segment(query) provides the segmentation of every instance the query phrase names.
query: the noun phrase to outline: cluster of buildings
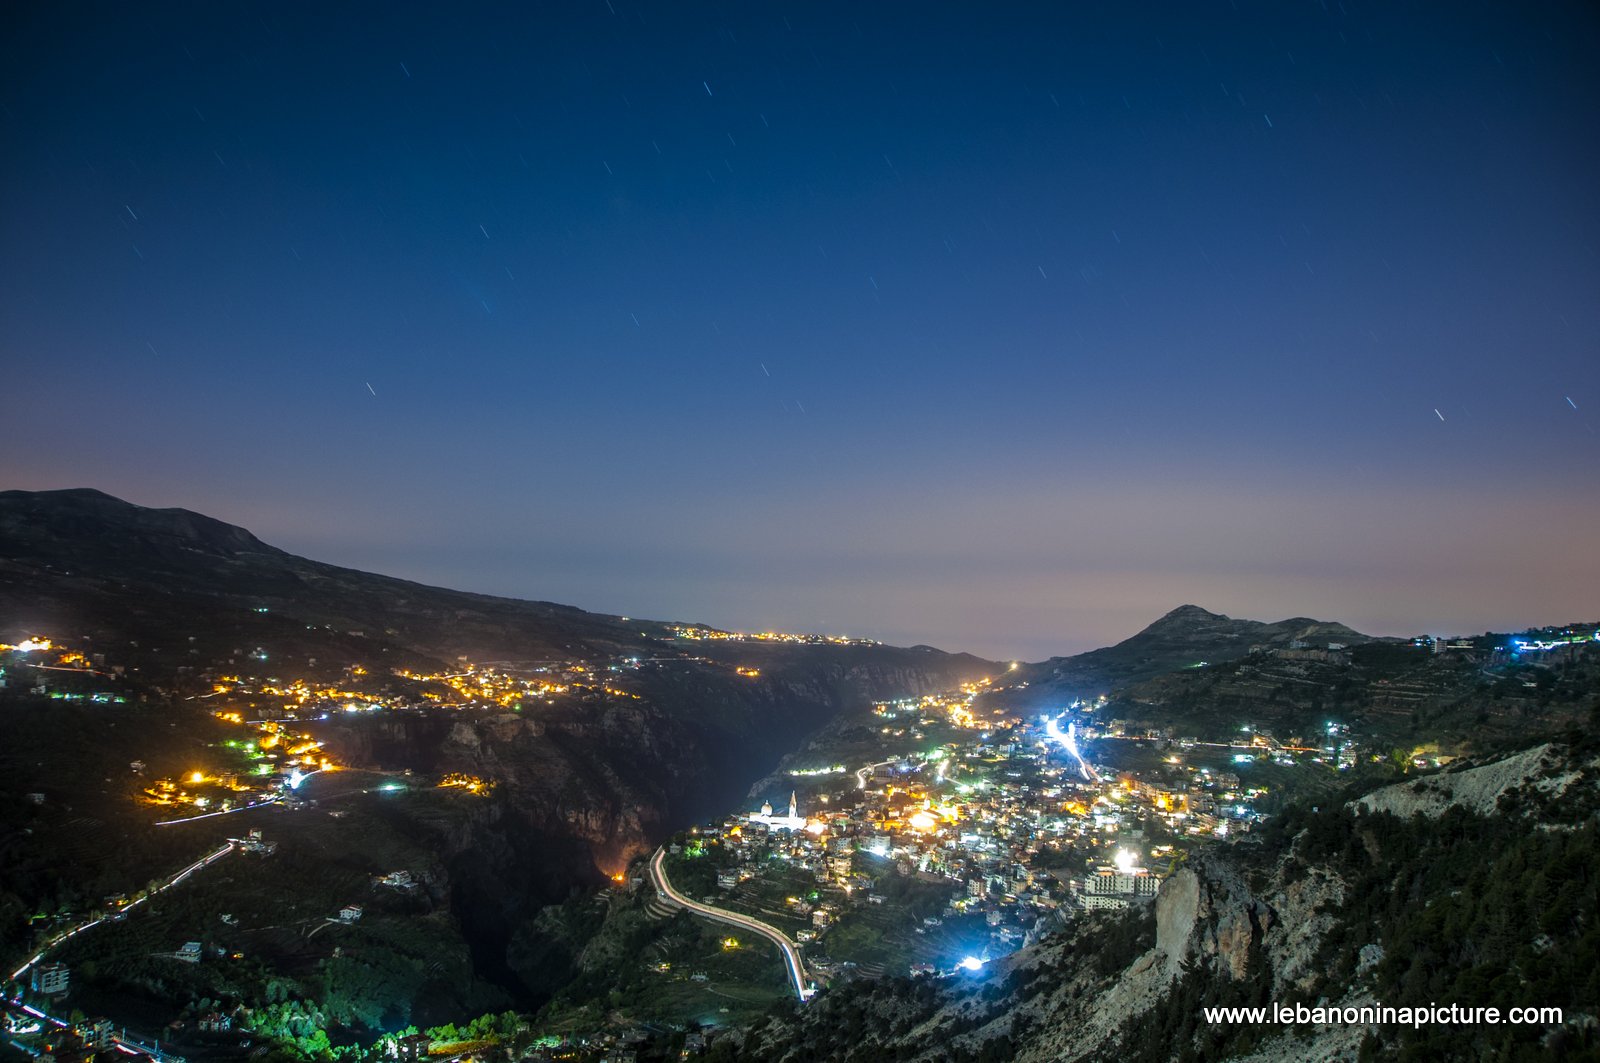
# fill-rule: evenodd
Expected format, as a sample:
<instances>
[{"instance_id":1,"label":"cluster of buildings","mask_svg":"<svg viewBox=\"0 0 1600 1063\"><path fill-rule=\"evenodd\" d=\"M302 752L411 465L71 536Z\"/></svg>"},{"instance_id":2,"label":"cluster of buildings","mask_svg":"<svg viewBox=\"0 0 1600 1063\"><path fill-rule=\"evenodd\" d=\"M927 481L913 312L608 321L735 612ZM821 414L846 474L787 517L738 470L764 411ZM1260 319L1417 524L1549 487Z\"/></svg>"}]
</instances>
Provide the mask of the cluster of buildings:
<instances>
[{"instance_id":1,"label":"cluster of buildings","mask_svg":"<svg viewBox=\"0 0 1600 1063\"><path fill-rule=\"evenodd\" d=\"M1187 841L1243 833L1265 817L1256 807L1267 788L1243 783L1246 759L1325 752L1320 745L1289 749L1269 735L1251 733L1235 744L1165 740L1156 770L1115 772L1090 762L1083 749L1099 738L1132 737L1095 719L1105 702L1077 703L1065 714L1033 720L993 707L1006 699L987 680L950 693L884 703L875 707L880 740L891 755L855 770L838 763L788 772L805 794L791 793L786 811L771 804L702 829L690 849L721 852L717 904L737 908L745 885L770 876L791 882L797 873L814 884L802 897L788 897L788 915L806 924L794 934L808 949L807 966L826 972L830 932L865 906L885 904L881 880L886 871L950 888L943 913L922 919L928 934L950 917L982 916L988 956L1012 950L1072 913L1124 908L1150 901ZM1337 726L1325 737L1330 756L1343 754L1348 738Z\"/></svg>"},{"instance_id":2,"label":"cluster of buildings","mask_svg":"<svg viewBox=\"0 0 1600 1063\"><path fill-rule=\"evenodd\" d=\"M105 653L80 652L45 636L33 636L14 643L0 643L0 691L13 690L62 701L107 705L127 703L128 699L120 681L125 677L125 666L108 664Z\"/></svg>"},{"instance_id":3,"label":"cluster of buildings","mask_svg":"<svg viewBox=\"0 0 1600 1063\"><path fill-rule=\"evenodd\" d=\"M212 714L223 722L252 729L253 737L222 741L232 765L221 769L197 768L181 776L156 779L143 786L140 797L149 805L197 814L209 814L249 807L291 795L309 773L338 769L320 741L275 720L247 720L237 709L218 709ZM134 774L143 774L144 762L136 761L129 765Z\"/></svg>"},{"instance_id":4,"label":"cluster of buildings","mask_svg":"<svg viewBox=\"0 0 1600 1063\"><path fill-rule=\"evenodd\" d=\"M6 1012L5 1032L13 1047L26 1052L42 1063L89 1063L96 1058L106 1059L108 1050L115 1048L117 1058L152 1059L150 1055L131 1048L118 1038L118 1028L107 1018L82 1019L78 1021L42 1020L24 1010ZM26 1038L28 1042L20 1041L16 1037Z\"/></svg>"},{"instance_id":5,"label":"cluster of buildings","mask_svg":"<svg viewBox=\"0 0 1600 1063\"><path fill-rule=\"evenodd\" d=\"M599 666L583 662L565 662L543 665L524 672L497 669L489 666L478 666L462 658L456 671L436 673L422 673L401 670L394 674L418 684L413 696L424 703L461 708L496 708L515 711L537 702L549 704L559 697L570 693L599 692L613 697L634 698L639 696L610 683ZM621 670L607 667L604 671Z\"/></svg>"},{"instance_id":6,"label":"cluster of buildings","mask_svg":"<svg viewBox=\"0 0 1600 1063\"><path fill-rule=\"evenodd\" d=\"M950 888L945 912L923 920L931 930L947 917L982 915L991 955L1015 949L1065 913L1126 907L1153 899L1162 876L1156 868L1170 863L1184 838L1246 830L1257 817L1249 804L1264 791L1244 788L1235 772L1167 767L1162 774L1180 784L1100 771L1083 758L1075 740L1096 734L1093 725L1062 731L1057 721L1030 722L978 706L989 685L975 684L955 693L882 704L875 708L886 745L905 745L904 751L851 772L840 765L790 771L806 788L805 806L794 792L785 812L769 804L702 830L690 848L722 853L717 885L725 895L767 875L808 876L815 886L806 896L788 898L789 915L808 924L795 935L815 953L827 951L830 930L849 920L854 909L886 903L876 885L888 871ZM1077 706L1086 721L1097 706ZM726 895L718 904L737 905Z\"/></svg>"},{"instance_id":7,"label":"cluster of buildings","mask_svg":"<svg viewBox=\"0 0 1600 1063\"><path fill-rule=\"evenodd\" d=\"M206 697L220 697L234 716L270 721L325 720L336 715L420 709L431 707L513 712L538 704L553 704L563 697L601 694L611 697L636 699L640 696L619 686L616 676L638 660L625 659L612 663L577 661L550 662L525 668L504 665L475 664L463 656L449 669L427 672L401 668L375 675L360 663L345 666L339 682L203 672L197 678L211 687Z\"/></svg>"},{"instance_id":8,"label":"cluster of buildings","mask_svg":"<svg viewBox=\"0 0 1600 1063\"><path fill-rule=\"evenodd\" d=\"M701 625L677 625L670 628L676 638L691 641L761 642L815 645L881 645L875 640L863 639L840 635L803 634L776 632L740 633L711 628Z\"/></svg>"}]
</instances>

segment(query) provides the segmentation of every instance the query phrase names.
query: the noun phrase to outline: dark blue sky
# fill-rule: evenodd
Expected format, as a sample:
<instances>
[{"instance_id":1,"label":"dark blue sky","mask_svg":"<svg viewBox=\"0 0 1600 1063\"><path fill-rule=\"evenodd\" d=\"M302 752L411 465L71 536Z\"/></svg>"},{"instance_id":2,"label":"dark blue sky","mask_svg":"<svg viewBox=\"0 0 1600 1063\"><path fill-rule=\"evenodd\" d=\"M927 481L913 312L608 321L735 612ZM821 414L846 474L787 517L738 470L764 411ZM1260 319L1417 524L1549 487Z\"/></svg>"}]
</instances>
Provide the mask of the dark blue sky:
<instances>
[{"instance_id":1,"label":"dark blue sky","mask_svg":"<svg viewBox=\"0 0 1600 1063\"><path fill-rule=\"evenodd\" d=\"M1474 630L1591 617L1596 612L1600 377L1600 18L1591 4L1228 3L991 6L599 3L373 6L328 15L308 5L12 5L4 16L0 234L1 473L7 487L96 486L138 503L199 508L309 556L452 586L732 627L825 630L1034 658L1114 641L1185 600L1241 616L1317 615L1383 633Z\"/></svg>"}]
</instances>

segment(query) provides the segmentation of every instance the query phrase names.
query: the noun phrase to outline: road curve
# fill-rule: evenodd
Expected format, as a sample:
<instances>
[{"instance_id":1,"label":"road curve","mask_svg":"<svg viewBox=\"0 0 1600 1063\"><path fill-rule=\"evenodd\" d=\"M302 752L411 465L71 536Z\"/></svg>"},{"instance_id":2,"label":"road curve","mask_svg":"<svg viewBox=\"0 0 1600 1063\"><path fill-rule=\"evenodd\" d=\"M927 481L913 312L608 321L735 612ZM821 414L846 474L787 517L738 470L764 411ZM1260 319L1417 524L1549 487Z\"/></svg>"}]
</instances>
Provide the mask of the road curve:
<instances>
[{"instance_id":1,"label":"road curve","mask_svg":"<svg viewBox=\"0 0 1600 1063\"><path fill-rule=\"evenodd\" d=\"M740 913L695 902L674 889L667 878L663 865L666 853L664 848L658 848L649 865L650 876L659 896L668 901L710 919L756 932L776 944L783 954L795 992L802 1002L808 1000L814 991L806 987L803 962L794 942L775 927Z\"/></svg>"}]
</instances>

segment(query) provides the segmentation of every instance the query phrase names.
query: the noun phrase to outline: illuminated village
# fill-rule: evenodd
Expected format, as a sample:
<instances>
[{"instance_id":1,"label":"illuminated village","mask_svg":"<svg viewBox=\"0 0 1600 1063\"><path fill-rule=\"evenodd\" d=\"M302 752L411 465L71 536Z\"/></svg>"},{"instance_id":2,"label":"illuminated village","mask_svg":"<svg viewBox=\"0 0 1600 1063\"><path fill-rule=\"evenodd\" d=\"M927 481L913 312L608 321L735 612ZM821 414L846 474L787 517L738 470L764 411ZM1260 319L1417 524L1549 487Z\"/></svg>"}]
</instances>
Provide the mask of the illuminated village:
<instances>
[{"instance_id":1,"label":"illuminated village","mask_svg":"<svg viewBox=\"0 0 1600 1063\"><path fill-rule=\"evenodd\" d=\"M1246 785L1239 772L1259 757L1337 759L1340 746L1286 748L1260 733L1192 757L1196 743L1160 740L1159 768L1150 772L1114 771L1091 761L1115 744L1156 746L1157 736L1124 734L1117 723L1101 722L1106 700L1075 703L1064 712L1030 719L994 707L1006 698L987 680L952 693L877 704L872 711L890 753L871 764L793 767L786 773L797 788L786 814L767 805L694 832L680 847L680 862L710 856L720 865L714 904L783 925L807 951L807 969L821 979L863 968L878 974L883 962L857 962L841 928L896 903L880 890L886 875L935 888L949 900L918 920L901 975L972 969L1025 944L1079 912L1130 907L1151 899L1192 838L1242 835L1264 817L1255 805L1268 788ZM772 887L788 890L778 907Z\"/></svg>"},{"instance_id":2,"label":"illuminated village","mask_svg":"<svg viewBox=\"0 0 1600 1063\"><path fill-rule=\"evenodd\" d=\"M691 641L708 641L799 644L812 645L881 645L877 641L840 635L805 634L775 632L747 633L733 632L697 625L674 625L671 630L676 638Z\"/></svg>"}]
</instances>

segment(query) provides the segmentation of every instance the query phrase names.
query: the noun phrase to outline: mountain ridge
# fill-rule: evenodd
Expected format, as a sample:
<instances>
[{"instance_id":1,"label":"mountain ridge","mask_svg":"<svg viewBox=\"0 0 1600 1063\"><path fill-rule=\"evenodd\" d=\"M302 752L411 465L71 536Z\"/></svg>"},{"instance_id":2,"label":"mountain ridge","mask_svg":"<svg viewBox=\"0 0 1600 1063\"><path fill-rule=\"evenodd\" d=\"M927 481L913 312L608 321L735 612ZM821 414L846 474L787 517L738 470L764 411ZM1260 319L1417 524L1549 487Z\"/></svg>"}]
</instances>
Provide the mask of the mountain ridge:
<instances>
[{"instance_id":1,"label":"mountain ridge","mask_svg":"<svg viewBox=\"0 0 1600 1063\"><path fill-rule=\"evenodd\" d=\"M307 559L263 542L249 530L188 509L142 507L89 487L46 492L0 491L0 572L26 581L29 566L47 565L54 577L150 584L152 576L178 576L192 571L197 555L217 562L206 596L257 599L251 607L285 604L306 593L360 590L369 606L405 606L418 594L435 598L434 608L489 608L503 622L519 612L525 621L537 616L581 623L584 637L637 645L642 628L659 636L667 632L664 624L613 617L558 603L461 591ZM50 581L35 579L35 591L51 597ZM417 633L436 640L445 633L433 630ZM328 619L338 618L339 610L325 610ZM146 587L160 598L162 587ZM0 596L0 608L10 605Z\"/></svg>"},{"instance_id":2,"label":"mountain ridge","mask_svg":"<svg viewBox=\"0 0 1600 1063\"><path fill-rule=\"evenodd\" d=\"M1381 641L1338 622L1299 616L1273 622L1235 619L1193 604L1181 604L1130 637L1112 645L1069 656L1060 656L1020 667L1014 679L1030 684L1038 701L1091 697L1180 668L1196 667L1246 656L1254 647L1289 648L1296 643L1350 645Z\"/></svg>"}]
</instances>

